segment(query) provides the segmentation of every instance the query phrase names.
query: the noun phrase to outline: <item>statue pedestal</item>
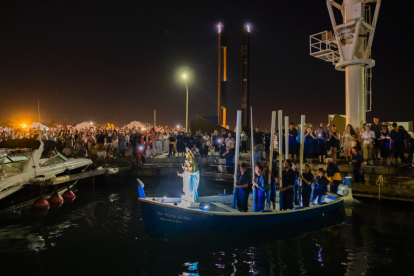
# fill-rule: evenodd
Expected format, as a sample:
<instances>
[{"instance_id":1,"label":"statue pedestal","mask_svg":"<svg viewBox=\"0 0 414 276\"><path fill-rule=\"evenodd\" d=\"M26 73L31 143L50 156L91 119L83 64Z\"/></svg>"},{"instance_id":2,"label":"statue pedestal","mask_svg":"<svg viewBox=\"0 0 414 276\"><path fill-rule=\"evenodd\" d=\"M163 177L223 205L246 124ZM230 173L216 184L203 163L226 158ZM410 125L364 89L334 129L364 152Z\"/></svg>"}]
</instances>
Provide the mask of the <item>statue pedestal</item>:
<instances>
[{"instance_id":1,"label":"statue pedestal","mask_svg":"<svg viewBox=\"0 0 414 276\"><path fill-rule=\"evenodd\" d=\"M200 202L193 202L187 201L183 199L182 198L180 205L181 207L188 208L199 208L200 206Z\"/></svg>"}]
</instances>

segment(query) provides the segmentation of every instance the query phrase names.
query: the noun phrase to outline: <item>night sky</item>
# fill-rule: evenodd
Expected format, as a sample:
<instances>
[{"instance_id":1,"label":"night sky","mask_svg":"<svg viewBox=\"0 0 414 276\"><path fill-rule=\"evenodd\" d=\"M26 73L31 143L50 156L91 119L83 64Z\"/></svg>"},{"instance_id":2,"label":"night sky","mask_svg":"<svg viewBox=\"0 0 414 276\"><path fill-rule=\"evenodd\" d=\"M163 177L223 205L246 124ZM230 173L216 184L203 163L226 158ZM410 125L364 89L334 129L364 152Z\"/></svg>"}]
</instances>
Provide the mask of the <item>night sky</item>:
<instances>
[{"instance_id":1,"label":"night sky","mask_svg":"<svg viewBox=\"0 0 414 276\"><path fill-rule=\"evenodd\" d=\"M301 114L307 115L307 121L314 124L327 121L328 114L345 113L345 73L336 71L333 65L309 56L309 35L332 29L325 0L273 1L101 1L36 1L2 0L0 4L0 120L19 119L26 121L37 118L37 99L41 106L41 120L72 124L84 121L93 121L101 124L110 123L121 126L132 121L153 122L153 110L157 109L157 123L164 125L185 124L185 84L181 77L184 72L189 76L190 115L217 115L217 23L222 22L227 31L228 51L228 123L232 129L235 124L236 112L240 104L241 76L241 31L245 23L252 24L250 56L250 94L255 126L270 127L271 111L281 109L294 123L299 123ZM367 114L368 122L375 115L390 121L408 121L414 119L413 105L414 101L412 69L413 55L410 38L414 26L411 7L402 5L413 1L383 0L373 46L373 57L377 64L373 69L373 112Z\"/></svg>"}]
</instances>

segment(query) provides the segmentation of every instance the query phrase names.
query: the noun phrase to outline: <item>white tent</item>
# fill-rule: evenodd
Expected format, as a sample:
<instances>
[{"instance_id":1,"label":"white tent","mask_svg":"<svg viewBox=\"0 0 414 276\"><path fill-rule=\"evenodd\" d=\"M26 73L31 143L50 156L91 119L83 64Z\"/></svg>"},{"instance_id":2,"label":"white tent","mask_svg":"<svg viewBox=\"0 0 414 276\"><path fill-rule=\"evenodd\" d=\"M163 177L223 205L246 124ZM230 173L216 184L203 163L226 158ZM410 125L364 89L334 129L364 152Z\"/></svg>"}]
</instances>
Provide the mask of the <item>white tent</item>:
<instances>
[{"instance_id":1,"label":"white tent","mask_svg":"<svg viewBox=\"0 0 414 276\"><path fill-rule=\"evenodd\" d=\"M91 123L89 122L83 122L81 123L76 125L75 127L77 130L88 129L88 131L90 127L94 125L89 124Z\"/></svg>"},{"instance_id":2,"label":"white tent","mask_svg":"<svg viewBox=\"0 0 414 276\"><path fill-rule=\"evenodd\" d=\"M44 129L49 130L49 127L46 126L38 122L34 122L28 127L31 128L40 128L42 130Z\"/></svg>"},{"instance_id":3,"label":"white tent","mask_svg":"<svg viewBox=\"0 0 414 276\"><path fill-rule=\"evenodd\" d=\"M147 127L145 126L146 125L142 123L137 121L134 121L130 123L123 127L125 128L125 127L129 129L135 128L139 129Z\"/></svg>"}]
</instances>

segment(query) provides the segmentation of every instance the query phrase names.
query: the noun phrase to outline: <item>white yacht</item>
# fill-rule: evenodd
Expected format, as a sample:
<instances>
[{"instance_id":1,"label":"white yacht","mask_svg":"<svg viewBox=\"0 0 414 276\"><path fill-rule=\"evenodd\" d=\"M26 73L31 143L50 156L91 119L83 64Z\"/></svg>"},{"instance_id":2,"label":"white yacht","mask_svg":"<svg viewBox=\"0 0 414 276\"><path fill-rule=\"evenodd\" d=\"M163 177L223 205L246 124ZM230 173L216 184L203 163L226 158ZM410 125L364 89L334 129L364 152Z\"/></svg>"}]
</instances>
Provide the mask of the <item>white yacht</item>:
<instances>
[{"instance_id":1,"label":"white yacht","mask_svg":"<svg viewBox=\"0 0 414 276\"><path fill-rule=\"evenodd\" d=\"M38 185L35 189L31 184L42 182L55 182L53 181L60 178L59 183L65 182L63 176L80 172L93 163L88 159L81 159L67 158L57 152L48 152L49 158L44 158L44 148L52 149L56 146L55 142L46 140L42 141L29 139L16 139L14 140L0 142L0 149L3 149L3 153L0 157L0 203L5 200L10 202L6 205L10 206L13 202L17 203L15 199L11 199L13 194L17 192L27 200L28 198L22 194L22 189L26 188L33 192L33 190L38 190ZM0 204L0 209L7 207L4 204ZM70 177L66 177L67 182Z\"/></svg>"}]
</instances>

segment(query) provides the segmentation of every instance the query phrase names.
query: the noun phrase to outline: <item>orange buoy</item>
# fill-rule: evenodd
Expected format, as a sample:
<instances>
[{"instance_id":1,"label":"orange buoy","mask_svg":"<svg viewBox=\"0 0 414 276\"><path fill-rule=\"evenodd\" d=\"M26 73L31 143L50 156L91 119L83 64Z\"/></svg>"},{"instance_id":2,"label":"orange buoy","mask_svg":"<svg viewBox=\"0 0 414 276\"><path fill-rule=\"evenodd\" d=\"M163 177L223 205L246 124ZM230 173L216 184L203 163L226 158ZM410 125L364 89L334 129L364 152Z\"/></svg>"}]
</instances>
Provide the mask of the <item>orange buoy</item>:
<instances>
[{"instance_id":1,"label":"orange buoy","mask_svg":"<svg viewBox=\"0 0 414 276\"><path fill-rule=\"evenodd\" d=\"M42 196L35 200L31 208L33 210L48 210L50 207L50 205L48 201Z\"/></svg>"}]
</instances>

